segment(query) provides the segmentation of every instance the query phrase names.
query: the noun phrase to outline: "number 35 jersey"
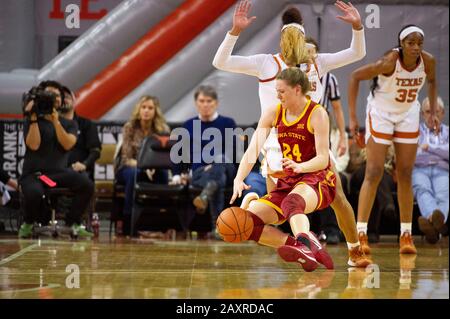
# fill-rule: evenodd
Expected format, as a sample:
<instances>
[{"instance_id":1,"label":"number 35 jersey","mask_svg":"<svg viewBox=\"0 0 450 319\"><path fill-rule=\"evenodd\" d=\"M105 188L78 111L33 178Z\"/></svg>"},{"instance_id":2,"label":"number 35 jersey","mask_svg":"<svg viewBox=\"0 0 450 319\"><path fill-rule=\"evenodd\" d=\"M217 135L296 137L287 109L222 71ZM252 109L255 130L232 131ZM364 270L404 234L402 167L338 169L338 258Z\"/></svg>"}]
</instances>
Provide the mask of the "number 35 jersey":
<instances>
[{"instance_id":1,"label":"number 35 jersey","mask_svg":"<svg viewBox=\"0 0 450 319\"><path fill-rule=\"evenodd\" d=\"M417 101L419 92L425 82L426 78L425 67L422 56L419 57L419 62L414 70L410 71L406 70L400 58L400 55L398 55L394 72L389 76L385 76L381 74L378 77L378 85L374 92L369 94L368 103L373 107L384 112L397 113L403 113L408 111ZM394 49L394 51L399 51L398 49Z\"/></svg>"}]
</instances>

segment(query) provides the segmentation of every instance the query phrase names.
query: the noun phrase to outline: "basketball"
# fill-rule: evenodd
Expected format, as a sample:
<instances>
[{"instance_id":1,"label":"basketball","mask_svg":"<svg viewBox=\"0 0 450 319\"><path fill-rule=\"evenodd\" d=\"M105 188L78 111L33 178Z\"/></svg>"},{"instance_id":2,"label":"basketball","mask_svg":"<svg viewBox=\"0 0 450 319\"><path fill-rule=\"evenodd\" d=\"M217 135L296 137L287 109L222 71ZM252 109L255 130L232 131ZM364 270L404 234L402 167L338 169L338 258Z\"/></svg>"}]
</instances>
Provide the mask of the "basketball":
<instances>
[{"instance_id":1,"label":"basketball","mask_svg":"<svg viewBox=\"0 0 450 319\"><path fill-rule=\"evenodd\" d=\"M224 241L236 243L247 240L250 236L253 230L253 220L250 215L247 211L238 207L232 207L224 209L217 219L216 225L216 229L223 239Z\"/></svg>"}]
</instances>

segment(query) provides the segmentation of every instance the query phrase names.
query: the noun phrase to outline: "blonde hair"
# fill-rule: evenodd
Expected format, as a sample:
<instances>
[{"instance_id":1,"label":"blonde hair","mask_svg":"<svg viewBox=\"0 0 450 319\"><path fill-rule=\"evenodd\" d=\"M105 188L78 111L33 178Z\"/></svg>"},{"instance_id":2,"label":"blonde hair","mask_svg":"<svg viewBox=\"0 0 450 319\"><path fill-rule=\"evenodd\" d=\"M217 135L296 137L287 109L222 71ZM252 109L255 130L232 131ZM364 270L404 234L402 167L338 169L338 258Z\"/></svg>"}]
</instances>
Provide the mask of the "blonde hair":
<instances>
[{"instance_id":1,"label":"blonde hair","mask_svg":"<svg viewBox=\"0 0 450 319\"><path fill-rule=\"evenodd\" d=\"M280 46L281 50L281 54L285 62L289 66L295 66L304 63L310 63L311 58L306 48L305 37L303 33L298 29L294 27L287 27L282 31L281 35Z\"/></svg>"},{"instance_id":2,"label":"blonde hair","mask_svg":"<svg viewBox=\"0 0 450 319\"><path fill-rule=\"evenodd\" d=\"M143 103L147 101L151 100L155 106L155 115L150 126L151 132L154 133L169 133L170 129L163 115L160 107L160 103L158 98L153 96L146 95L141 97L135 106L133 111L130 117L129 122L134 128L140 127L140 110Z\"/></svg>"}]
</instances>

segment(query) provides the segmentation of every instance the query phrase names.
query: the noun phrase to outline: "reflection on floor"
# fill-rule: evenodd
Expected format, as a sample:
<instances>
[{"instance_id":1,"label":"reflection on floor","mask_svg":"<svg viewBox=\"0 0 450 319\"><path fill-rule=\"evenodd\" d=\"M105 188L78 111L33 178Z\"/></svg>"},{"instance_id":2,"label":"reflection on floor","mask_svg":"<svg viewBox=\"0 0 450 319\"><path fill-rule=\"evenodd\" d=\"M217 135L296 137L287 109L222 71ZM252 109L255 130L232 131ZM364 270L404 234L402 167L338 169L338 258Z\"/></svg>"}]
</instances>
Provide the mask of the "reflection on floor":
<instances>
[{"instance_id":1,"label":"reflection on floor","mask_svg":"<svg viewBox=\"0 0 450 319\"><path fill-rule=\"evenodd\" d=\"M449 283L448 236L436 245L425 244L418 236L415 241L418 249L418 255L399 255L396 239L392 237L372 246L374 264L365 269L350 268L346 265L347 257L346 244L327 247L334 260L336 269L331 271L320 268L311 273L305 273L298 265L283 262L273 249L259 246L254 243L230 244L218 241L161 241L130 239L103 239L99 241L78 241L43 239L34 240L0 239L0 298L224 298L274 299L299 298L449 298Z\"/></svg>"}]
</instances>

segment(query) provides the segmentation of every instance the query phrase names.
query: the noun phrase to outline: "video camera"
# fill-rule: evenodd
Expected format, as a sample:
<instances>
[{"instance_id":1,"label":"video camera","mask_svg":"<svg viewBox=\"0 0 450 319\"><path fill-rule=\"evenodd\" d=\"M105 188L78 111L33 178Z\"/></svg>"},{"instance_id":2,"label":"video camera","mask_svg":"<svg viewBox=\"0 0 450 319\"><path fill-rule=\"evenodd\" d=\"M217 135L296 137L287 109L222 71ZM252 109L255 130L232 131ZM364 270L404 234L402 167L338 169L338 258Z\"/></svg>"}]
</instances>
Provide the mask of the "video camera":
<instances>
[{"instance_id":1,"label":"video camera","mask_svg":"<svg viewBox=\"0 0 450 319\"><path fill-rule=\"evenodd\" d=\"M34 104L31 110L23 113L26 115L34 113L39 117L43 117L45 115L52 114L55 105L56 97L54 93L50 92L38 87L32 87L28 92L24 93L22 98L23 104L24 109L30 101L34 101Z\"/></svg>"}]
</instances>

